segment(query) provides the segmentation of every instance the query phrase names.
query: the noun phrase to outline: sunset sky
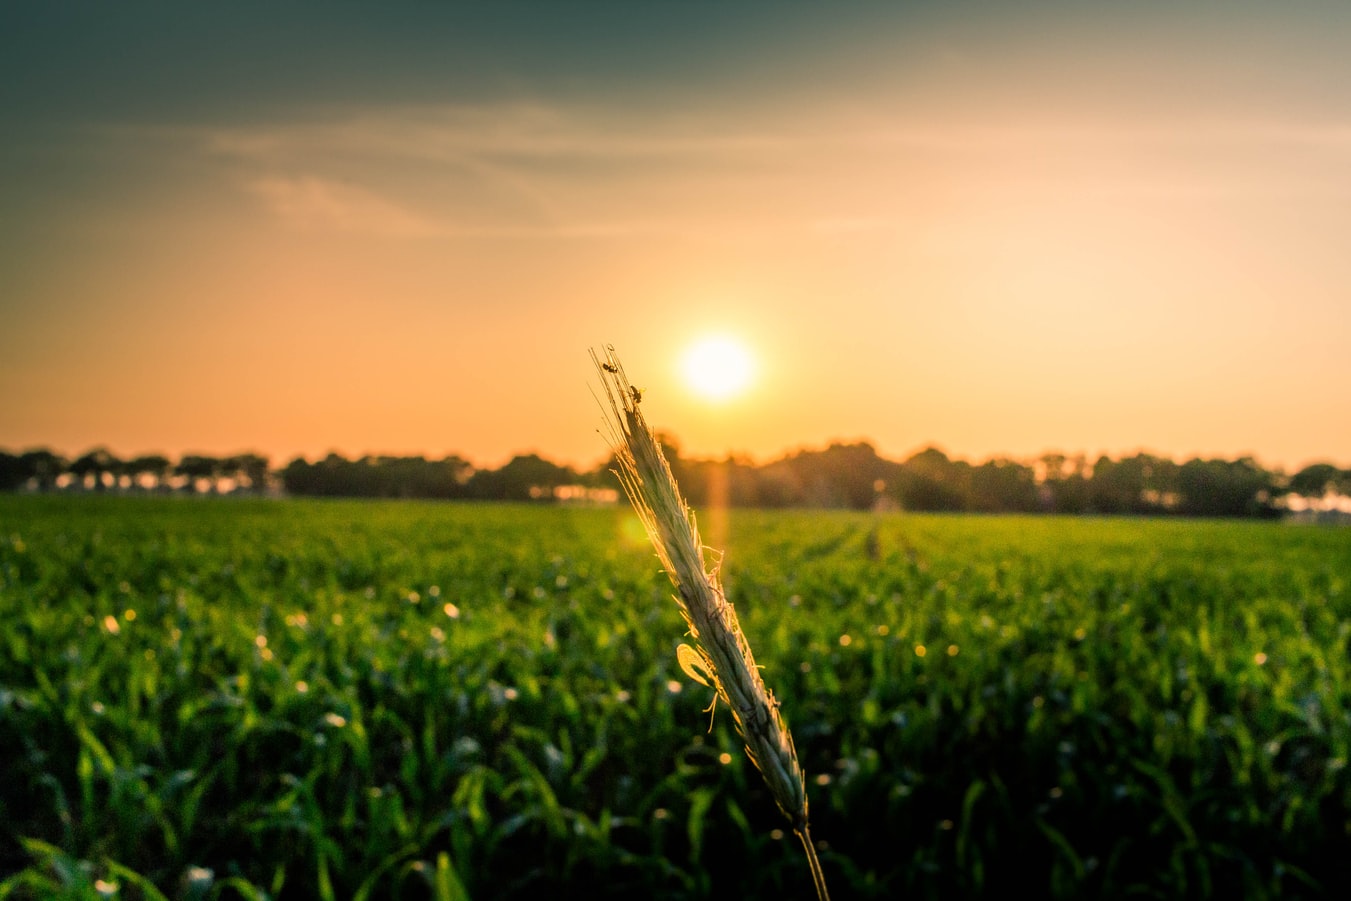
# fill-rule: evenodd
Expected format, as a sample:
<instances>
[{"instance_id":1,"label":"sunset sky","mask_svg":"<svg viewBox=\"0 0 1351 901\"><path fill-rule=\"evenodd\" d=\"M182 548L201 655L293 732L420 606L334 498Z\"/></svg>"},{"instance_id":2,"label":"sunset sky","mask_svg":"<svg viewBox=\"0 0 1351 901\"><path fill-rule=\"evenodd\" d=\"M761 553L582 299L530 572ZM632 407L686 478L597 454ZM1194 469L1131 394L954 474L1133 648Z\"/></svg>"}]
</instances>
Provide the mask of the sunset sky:
<instances>
[{"instance_id":1,"label":"sunset sky","mask_svg":"<svg viewBox=\"0 0 1351 901\"><path fill-rule=\"evenodd\" d=\"M673 433L691 457L744 453L760 461L835 440L867 440L896 460L930 443L966 459L1064 452L1240 456L1291 469L1319 459L1351 466L1351 3L948 4L498 3L464 5L0 4L0 450L45 446L72 455L103 443L119 454L260 451L280 464L298 454L457 454L489 467L525 451L587 467L606 455L588 348L613 342L657 427ZM688 347L711 334L739 341L752 360L746 389L716 402L699 393L682 367Z\"/></svg>"}]
</instances>

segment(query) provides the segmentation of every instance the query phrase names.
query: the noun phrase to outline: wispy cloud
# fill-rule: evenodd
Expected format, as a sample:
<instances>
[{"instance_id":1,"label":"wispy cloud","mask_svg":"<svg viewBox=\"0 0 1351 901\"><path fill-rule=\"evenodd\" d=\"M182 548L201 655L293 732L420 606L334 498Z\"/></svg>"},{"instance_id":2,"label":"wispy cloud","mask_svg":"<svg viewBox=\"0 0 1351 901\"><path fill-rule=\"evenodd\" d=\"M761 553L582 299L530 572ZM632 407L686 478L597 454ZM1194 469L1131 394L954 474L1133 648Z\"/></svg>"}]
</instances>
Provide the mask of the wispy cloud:
<instances>
[{"instance_id":1,"label":"wispy cloud","mask_svg":"<svg viewBox=\"0 0 1351 901\"><path fill-rule=\"evenodd\" d=\"M435 223L389 200L359 186L341 183L314 176L266 177L248 182L248 189L263 201L266 207L284 222L297 228L345 231L393 237L425 237L441 233L443 229Z\"/></svg>"},{"instance_id":2,"label":"wispy cloud","mask_svg":"<svg viewBox=\"0 0 1351 901\"><path fill-rule=\"evenodd\" d=\"M587 237L779 229L833 236L888 228L894 219L896 198L944 184L953 197L1032 184L1037 192L1069 191L1079 198L1132 196L1161 202L1199 197L1342 196L1351 192L1351 125L1337 121L1205 120L988 122L952 115L929 120L898 114L891 122L844 112L819 111L810 121L767 116L737 119L729 114L620 116L612 111L525 104L360 110L318 121L196 130L190 136L199 152L229 164L268 211L291 226L356 231L395 237Z\"/></svg>"}]
</instances>

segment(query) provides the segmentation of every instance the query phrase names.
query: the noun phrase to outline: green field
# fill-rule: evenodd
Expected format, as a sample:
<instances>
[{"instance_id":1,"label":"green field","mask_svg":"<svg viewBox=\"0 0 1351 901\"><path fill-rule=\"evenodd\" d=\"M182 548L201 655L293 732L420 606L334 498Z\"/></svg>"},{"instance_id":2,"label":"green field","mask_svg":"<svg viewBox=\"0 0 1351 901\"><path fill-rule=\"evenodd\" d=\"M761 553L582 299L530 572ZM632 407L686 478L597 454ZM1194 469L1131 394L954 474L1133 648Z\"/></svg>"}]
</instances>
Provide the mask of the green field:
<instances>
[{"instance_id":1,"label":"green field","mask_svg":"<svg viewBox=\"0 0 1351 901\"><path fill-rule=\"evenodd\" d=\"M684 677L674 655L684 627L646 539L628 510L476 505L0 496L0 897L335 898L536 898L560 889L591 898L808 898L807 868L722 711L709 725L710 691ZM814 835L834 897L1261 897L1346 897L1351 885L1351 532L1263 523L733 512L723 575L769 685L779 697L808 773Z\"/></svg>"}]
</instances>

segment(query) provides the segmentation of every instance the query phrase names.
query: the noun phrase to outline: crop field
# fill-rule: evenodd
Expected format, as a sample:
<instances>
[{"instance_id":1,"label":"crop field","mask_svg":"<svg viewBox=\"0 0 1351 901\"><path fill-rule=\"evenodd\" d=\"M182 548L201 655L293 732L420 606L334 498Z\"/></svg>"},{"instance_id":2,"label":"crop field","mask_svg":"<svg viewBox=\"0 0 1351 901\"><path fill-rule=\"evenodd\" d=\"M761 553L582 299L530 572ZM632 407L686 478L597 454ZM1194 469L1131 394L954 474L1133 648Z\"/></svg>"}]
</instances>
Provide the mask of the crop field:
<instances>
[{"instance_id":1,"label":"crop field","mask_svg":"<svg viewBox=\"0 0 1351 901\"><path fill-rule=\"evenodd\" d=\"M684 676L675 656L685 628L637 519L625 508L35 496L0 498L0 898L538 898L811 898L813 887L802 855L722 711L706 712L712 691ZM1347 897L1351 889L1351 531L1268 523L732 511L722 574L768 684L779 698L807 773L813 831L831 891L837 899L1001 897Z\"/></svg>"}]
</instances>

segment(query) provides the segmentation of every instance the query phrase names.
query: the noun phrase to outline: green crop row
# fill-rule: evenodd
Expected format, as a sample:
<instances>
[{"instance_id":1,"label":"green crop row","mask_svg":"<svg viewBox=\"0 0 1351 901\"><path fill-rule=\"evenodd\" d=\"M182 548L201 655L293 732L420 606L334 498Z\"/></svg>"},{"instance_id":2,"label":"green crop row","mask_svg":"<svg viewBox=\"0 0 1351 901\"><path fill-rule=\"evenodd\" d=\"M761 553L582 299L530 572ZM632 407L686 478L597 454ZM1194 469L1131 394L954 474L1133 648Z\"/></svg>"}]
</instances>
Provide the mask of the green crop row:
<instances>
[{"instance_id":1,"label":"green crop row","mask_svg":"<svg viewBox=\"0 0 1351 901\"><path fill-rule=\"evenodd\" d=\"M674 655L684 627L643 533L627 510L432 504L12 496L0 509L0 897L295 898L527 898L565 889L599 898L807 897L811 882L791 837L707 689L684 677ZM814 836L836 897L1207 897L1342 896L1351 889L1345 855L1351 829L1351 532L1260 523L735 512L725 531L724 579L807 768Z\"/></svg>"}]
</instances>

